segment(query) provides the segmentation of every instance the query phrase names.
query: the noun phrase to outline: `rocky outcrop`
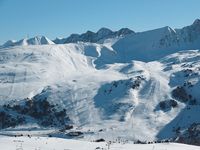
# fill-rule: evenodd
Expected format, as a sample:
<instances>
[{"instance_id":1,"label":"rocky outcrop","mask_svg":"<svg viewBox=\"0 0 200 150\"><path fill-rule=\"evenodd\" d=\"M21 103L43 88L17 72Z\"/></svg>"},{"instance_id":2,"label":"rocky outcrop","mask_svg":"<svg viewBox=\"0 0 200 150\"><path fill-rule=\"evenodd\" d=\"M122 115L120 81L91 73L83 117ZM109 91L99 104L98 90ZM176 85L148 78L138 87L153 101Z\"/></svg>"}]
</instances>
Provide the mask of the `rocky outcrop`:
<instances>
[{"instance_id":1,"label":"rocky outcrop","mask_svg":"<svg viewBox=\"0 0 200 150\"><path fill-rule=\"evenodd\" d=\"M25 119L25 117L20 115L13 115L11 114L7 111L0 111L0 129L2 129L10 127L14 127L18 125L20 125L26 122Z\"/></svg>"},{"instance_id":2,"label":"rocky outcrop","mask_svg":"<svg viewBox=\"0 0 200 150\"><path fill-rule=\"evenodd\" d=\"M66 126L69 122L70 120L65 109L59 110L58 110L54 104L50 104L46 99L41 100L33 99L35 98L31 99L26 99L20 103L18 104L11 105L7 104L8 105L3 105L3 108L1 109L6 110L1 112L0 113L0 122L1 120L0 126L1 128L14 127L21 124L28 122L27 119L33 118L31 119L36 121L35 122L42 126L47 127L62 127ZM10 115L10 113L17 114L17 118L16 116L15 118Z\"/></svg>"},{"instance_id":3,"label":"rocky outcrop","mask_svg":"<svg viewBox=\"0 0 200 150\"><path fill-rule=\"evenodd\" d=\"M185 130L181 135L179 135L175 141L180 143L189 144L196 145L200 146L200 123L193 123L190 127Z\"/></svg>"},{"instance_id":4,"label":"rocky outcrop","mask_svg":"<svg viewBox=\"0 0 200 150\"><path fill-rule=\"evenodd\" d=\"M178 100L185 103L186 102L191 99L191 96L189 95L188 94L184 88L184 87L181 86L177 86L172 92L173 99L174 98Z\"/></svg>"},{"instance_id":5,"label":"rocky outcrop","mask_svg":"<svg viewBox=\"0 0 200 150\"><path fill-rule=\"evenodd\" d=\"M158 104L157 108L159 106L160 109L164 111L169 110L172 108L174 108L178 106L178 105L177 101L176 101L172 99L168 100L162 101Z\"/></svg>"}]
</instances>

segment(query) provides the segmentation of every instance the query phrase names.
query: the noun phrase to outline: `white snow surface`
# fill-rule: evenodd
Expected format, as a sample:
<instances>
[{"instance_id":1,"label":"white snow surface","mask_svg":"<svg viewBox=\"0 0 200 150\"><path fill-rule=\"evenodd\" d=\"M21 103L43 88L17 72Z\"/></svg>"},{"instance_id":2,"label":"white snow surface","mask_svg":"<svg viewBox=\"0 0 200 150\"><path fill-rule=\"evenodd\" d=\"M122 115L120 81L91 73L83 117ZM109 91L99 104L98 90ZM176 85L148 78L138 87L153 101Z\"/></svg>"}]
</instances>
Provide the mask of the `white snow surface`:
<instances>
[{"instance_id":1,"label":"white snow surface","mask_svg":"<svg viewBox=\"0 0 200 150\"><path fill-rule=\"evenodd\" d=\"M0 136L0 143L1 149L6 150L19 150L23 149L28 150L81 150L93 150L97 149L110 150L131 150L135 149L144 150L153 150L151 149L160 150L166 150L164 149L171 150L200 150L200 148L196 146L192 146L183 144L168 143L158 144L146 144L142 145L140 144L120 143L113 143L108 146L108 143L104 142L96 143L98 142L90 142L77 140L63 139L58 138L38 137L33 137L29 138L27 137L20 137L16 138L14 137L10 137Z\"/></svg>"},{"instance_id":2,"label":"white snow surface","mask_svg":"<svg viewBox=\"0 0 200 150\"><path fill-rule=\"evenodd\" d=\"M48 45L53 44L55 43L46 37L44 36L37 36L29 39L27 38L19 40L20 41L10 40L8 41L1 46L3 48L15 46L20 46L35 45Z\"/></svg>"},{"instance_id":3,"label":"white snow surface","mask_svg":"<svg viewBox=\"0 0 200 150\"><path fill-rule=\"evenodd\" d=\"M134 61L127 63L115 63L116 60L120 61L114 50L102 44L78 43L78 44L29 46L13 47L0 50L0 103L2 104L23 99L28 97L31 98L36 95L46 97L51 103L58 104L61 108L65 108L71 119L75 125L81 127L82 131L94 130L94 134L86 134L84 138L90 140L102 137L109 140L113 140L117 137L133 140L137 139L154 141L158 138L170 138L175 134L171 132L173 125L179 124L187 127L191 121L199 121L199 118L192 117L182 124L181 120L172 122L180 113L185 107L185 103L179 103L179 107L174 108L169 111L164 112L156 109L160 101L171 99L171 91L177 84L178 80L171 78L182 69L181 65L184 63L191 64L200 54L198 50L186 51L167 56L159 61L148 62ZM195 77L197 86L194 86L193 94L196 98L200 97L198 90L199 79ZM138 88L131 88L139 75L142 79ZM191 116L195 113L199 113L199 106L196 106L196 109L192 109ZM199 67L198 61L195 61L194 69ZM170 127L165 129L166 125L172 123ZM104 132L98 132L102 128Z\"/></svg>"},{"instance_id":4,"label":"white snow surface","mask_svg":"<svg viewBox=\"0 0 200 150\"><path fill-rule=\"evenodd\" d=\"M113 46L114 48L118 53L126 58L124 61L136 60L145 61L145 62L157 60L165 56L176 52L181 50L185 50L198 49L200 48L199 41L200 43L200 35L199 37L200 29L200 22L198 18L197 20L195 20L193 24L189 26L187 26L181 29L173 29L167 26L165 27L149 31L141 32L127 36L116 42Z\"/></svg>"},{"instance_id":5,"label":"white snow surface","mask_svg":"<svg viewBox=\"0 0 200 150\"><path fill-rule=\"evenodd\" d=\"M174 30L168 27L164 27L153 31L149 31L128 36L124 38L113 40L109 43L109 39L105 44L85 43L81 42L74 44L57 44L43 45L34 40L32 44L23 44L19 46L0 48L0 105L12 102L19 101L25 98L31 98L37 95L42 97L46 97L48 101L59 105L62 109L65 108L74 125L81 131L86 133L83 138L90 141L100 138L108 140L114 140L119 137L124 139L133 140L154 141L152 140L171 138L175 136L174 127L179 127L186 128L194 122L200 122L200 118L196 114L200 114L200 95L199 91L200 81L200 53L197 44L200 38L194 36L191 41L187 41L183 44L184 41L180 41L180 48L177 44L177 41L171 40L182 32L178 30ZM171 92L178 86L182 86L191 82L193 86L185 86L186 90L196 100L198 105L192 105L188 110L188 105L175 99L177 101L178 107L171 108L163 111L158 107L160 102L173 99ZM190 31L191 28L199 31L199 28L196 27L198 23L194 23L193 25L182 29L183 33L188 38L185 30ZM164 44L161 43L164 36Z\"/></svg>"}]
</instances>

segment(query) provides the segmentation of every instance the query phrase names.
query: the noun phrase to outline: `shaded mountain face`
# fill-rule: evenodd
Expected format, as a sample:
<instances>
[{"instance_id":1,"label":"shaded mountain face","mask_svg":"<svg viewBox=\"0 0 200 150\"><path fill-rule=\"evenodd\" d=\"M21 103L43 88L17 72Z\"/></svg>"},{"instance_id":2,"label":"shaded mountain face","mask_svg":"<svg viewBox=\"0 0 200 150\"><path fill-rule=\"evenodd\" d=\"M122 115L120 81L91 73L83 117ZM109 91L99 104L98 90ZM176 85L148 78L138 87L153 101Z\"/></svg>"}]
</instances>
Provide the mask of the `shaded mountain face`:
<instances>
[{"instance_id":1,"label":"shaded mountain face","mask_svg":"<svg viewBox=\"0 0 200 150\"><path fill-rule=\"evenodd\" d=\"M199 41L200 35L200 20L198 19L196 19L192 25L184 27L185 28L179 29L176 30L179 41L180 42L184 42L189 44L194 45L194 49L196 45L197 46L200 44L198 44L200 40Z\"/></svg>"},{"instance_id":2,"label":"shaded mountain face","mask_svg":"<svg viewBox=\"0 0 200 150\"><path fill-rule=\"evenodd\" d=\"M111 38L123 37L128 35L130 34L134 34L135 32L127 28L123 28L118 31L113 31L109 29L105 28L101 28L100 30L95 33L91 31L87 31L87 32L80 35L78 34L73 34L68 37L69 38L58 39L58 38L54 40L54 43L59 44L71 43L82 42L88 42L95 43Z\"/></svg>"},{"instance_id":3,"label":"shaded mountain face","mask_svg":"<svg viewBox=\"0 0 200 150\"><path fill-rule=\"evenodd\" d=\"M165 27L149 31L137 33L126 37L119 40L113 45L113 48L121 55L125 55L127 60L131 61L131 60L152 61L161 58L165 56L176 52L179 50L183 50L196 49L200 48L200 19L196 19L193 24L189 26L187 26L181 29L173 29L167 26Z\"/></svg>"}]
</instances>

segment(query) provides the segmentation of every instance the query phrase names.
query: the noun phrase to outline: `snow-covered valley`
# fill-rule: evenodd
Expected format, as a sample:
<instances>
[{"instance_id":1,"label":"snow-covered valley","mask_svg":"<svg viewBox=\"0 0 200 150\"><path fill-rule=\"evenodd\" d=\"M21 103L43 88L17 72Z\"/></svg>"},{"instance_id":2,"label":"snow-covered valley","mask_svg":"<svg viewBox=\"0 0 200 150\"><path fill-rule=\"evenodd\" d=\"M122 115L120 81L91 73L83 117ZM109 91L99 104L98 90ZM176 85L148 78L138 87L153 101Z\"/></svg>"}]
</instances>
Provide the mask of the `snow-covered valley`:
<instances>
[{"instance_id":1,"label":"snow-covered valley","mask_svg":"<svg viewBox=\"0 0 200 150\"><path fill-rule=\"evenodd\" d=\"M40 137L30 137L32 138L26 137L20 137L16 139L17 138L9 137L0 137L0 141L1 149L16 150L67 150L80 150L80 148L83 150L111 150L130 150L134 149L147 150L153 150L151 149L158 150L166 150L164 149L171 150L199 150L199 147L195 146L191 146L183 144L164 143L162 144L135 144L119 142L108 144L110 143L102 142L97 143L95 142L91 142L74 140L68 139L69 140L56 138Z\"/></svg>"}]
</instances>

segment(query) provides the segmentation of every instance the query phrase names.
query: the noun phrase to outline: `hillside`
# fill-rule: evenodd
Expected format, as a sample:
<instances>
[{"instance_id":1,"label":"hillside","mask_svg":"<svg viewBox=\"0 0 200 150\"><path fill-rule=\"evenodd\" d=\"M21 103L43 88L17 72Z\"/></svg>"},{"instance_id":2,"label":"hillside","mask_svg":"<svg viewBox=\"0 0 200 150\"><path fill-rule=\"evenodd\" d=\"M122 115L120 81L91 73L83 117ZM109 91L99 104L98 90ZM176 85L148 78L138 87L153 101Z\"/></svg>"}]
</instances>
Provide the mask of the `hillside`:
<instances>
[{"instance_id":1,"label":"hillside","mask_svg":"<svg viewBox=\"0 0 200 150\"><path fill-rule=\"evenodd\" d=\"M198 91L200 83L200 65L199 24L199 20L196 20L193 24L182 29L173 29L166 27L150 31L132 34L116 40L116 42L97 43L85 42L62 44L54 44L50 42L43 42L42 38L39 40L26 40L30 44L14 45L5 47L0 49L0 126L3 132L6 128L11 131L15 128L23 126L52 129L57 130L65 128L66 125L72 125L75 127L72 131L80 131L84 136L71 136L74 138L89 140L104 139L113 141L119 138L132 141L154 141L167 139L184 143L199 145L200 134L199 130L200 122L200 117L195 114L200 114L200 95ZM59 133L59 136L66 136L70 131L64 131L64 133ZM58 136L57 133L52 136Z\"/></svg>"}]
</instances>

